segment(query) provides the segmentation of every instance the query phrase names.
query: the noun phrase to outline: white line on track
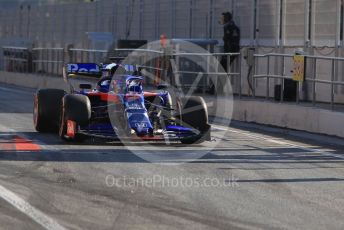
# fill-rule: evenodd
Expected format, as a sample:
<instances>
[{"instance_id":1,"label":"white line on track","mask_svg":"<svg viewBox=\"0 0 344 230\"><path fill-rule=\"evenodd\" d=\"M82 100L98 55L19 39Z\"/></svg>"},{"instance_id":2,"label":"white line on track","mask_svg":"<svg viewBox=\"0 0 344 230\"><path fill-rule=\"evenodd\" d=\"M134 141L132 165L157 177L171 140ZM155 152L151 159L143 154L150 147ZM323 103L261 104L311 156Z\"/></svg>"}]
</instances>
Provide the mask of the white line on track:
<instances>
[{"instance_id":1,"label":"white line on track","mask_svg":"<svg viewBox=\"0 0 344 230\"><path fill-rule=\"evenodd\" d=\"M0 184L0 197L16 208L23 213L28 216L34 221L43 227L43 228L51 230L63 230L67 229L63 227L54 220L32 206L27 202L11 191L7 189ZM3 132L15 132L15 130L0 125L0 130Z\"/></svg>"},{"instance_id":2,"label":"white line on track","mask_svg":"<svg viewBox=\"0 0 344 230\"><path fill-rule=\"evenodd\" d=\"M28 216L33 220L44 228L46 229L53 230L64 230L67 228L65 228L59 224L54 220L43 213L32 206L27 202L21 198L11 191L0 185L0 197L12 205L20 211Z\"/></svg>"},{"instance_id":3,"label":"white line on track","mask_svg":"<svg viewBox=\"0 0 344 230\"><path fill-rule=\"evenodd\" d=\"M266 141L271 143L283 145L287 146L304 150L304 151L316 153L320 154L324 156L328 156L340 159L344 159L344 155L335 154L324 151L317 149L308 148L303 146L297 145L283 141L271 139L266 138L260 135L255 134L251 134L244 131L238 131L228 127L216 125L211 124L214 129L236 133L239 133L248 137L252 138Z\"/></svg>"}]
</instances>

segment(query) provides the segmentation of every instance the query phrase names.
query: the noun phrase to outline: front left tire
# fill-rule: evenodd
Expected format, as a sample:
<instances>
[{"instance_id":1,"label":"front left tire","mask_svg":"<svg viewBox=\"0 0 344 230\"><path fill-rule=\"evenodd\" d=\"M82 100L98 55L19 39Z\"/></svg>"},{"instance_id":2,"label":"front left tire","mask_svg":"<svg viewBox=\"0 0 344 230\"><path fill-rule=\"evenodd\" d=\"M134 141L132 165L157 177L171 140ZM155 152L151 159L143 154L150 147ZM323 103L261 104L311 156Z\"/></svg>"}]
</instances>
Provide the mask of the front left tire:
<instances>
[{"instance_id":1,"label":"front left tire","mask_svg":"<svg viewBox=\"0 0 344 230\"><path fill-rule=\"evenodd\" d=\"M56 132L59 130L59 126L60 110L62 102L62 98L64 97L66 93L64 90L54 89L39 89L34 96L34 101L33 118L34 128L39 132Z\"/></svg>"}]
</instances>

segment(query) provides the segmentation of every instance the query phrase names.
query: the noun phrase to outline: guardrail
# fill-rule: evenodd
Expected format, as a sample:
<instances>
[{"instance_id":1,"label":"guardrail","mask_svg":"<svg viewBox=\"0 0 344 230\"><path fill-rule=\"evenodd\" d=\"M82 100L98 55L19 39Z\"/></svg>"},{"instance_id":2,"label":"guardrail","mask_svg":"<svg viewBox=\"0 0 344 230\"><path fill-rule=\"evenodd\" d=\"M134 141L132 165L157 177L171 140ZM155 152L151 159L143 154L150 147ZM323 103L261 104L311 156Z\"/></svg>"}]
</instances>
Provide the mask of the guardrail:
<instances>
[{"instance_id":1,"label":"guardrail","mask_svg":"<svg viewBox=\"0 0 344 230\"><path fill-rule=\"evenodd\" d=\"M160 83L162 77L166 75L166 66L163 58L165 54L163 50L143 49L129 49L122 48L120 49L115 49L109 59L116 62L124 62L130 64L136 65L137 68L143 69L143 73L146 77L144 82L149 85L156 85Z\"/></svg>"},{"instance_id":2,"label":"guardrail","mask_svg":"<svg viewBox=\"0 0 344 230\"><path fill-rule=\"evenodd\" d=\"M32 68L34 72L44 74L50 74L57 75L62 74L62 69L65 62L64 48L48 48L38 47L32 49L33 61L32 59L33 68Z\"/></svg>"},{"instance_id":3,"label":"guardrail","mask_svg":"<svg viewBox=\"0 0 344 230\"><path fill-rule=\"evenodd\" d=\"M62 75L62 68L65 63L70 62L94 62L99 63L104 61L108 53L108 50L82 49L72 48L67 50L63 48L49 47L38 47L30 49L26 47L16 47L4 46L3 48L2 46L4 58L4 70L12 72L20 72L33 73L53 75Z\"/></svg>"},{"instance_id":4,"label":"guardrail","mask_svg":"<svg viewBox=\"0 0 344 230\"><path fill-rule=\"evenodd\" d=\"M175 69L174 74L176 74L176 80L180 74L189 74L197 76L201 73L205 75L202 79L202 85L198 84L200 82L192 82L191 87L202 87L202 94L206 93L207 89L209 88L210 78L213 78L213 84L217 87L219 87L218 81L219 77L228 77L230 81L232 77L238 78L239 82L239 87L238 85L239 90L238 94L240 99L242 96L242 91L241 66L241 53L174 53L173 55L176 60L176 67L180 66L180 58L189 56L194 57L203 57L205 61L205 67L206 71L191 71ZM220 58L227 57L227 72L222 70L224 69L220 65ZM232 72L232 65L231 61L234 57L238 59L238 66L236 72ZM216 63L212 63L211 57L216 57ZM180 81L181 87L185 87L184 83ZM213 65L217 65L214 67ZM197 80L201 81L201 79Z\"/></svg>"},{"instance_id":5,"label":"guardrail","mask_svg":"<svg viewBox=\"0 0 344 230\"><path fill-rule=\"evenodd\" d=\"M147 49L114 49L115 57L111 57L109 52L105 50L70 48L67 50L63 48L38 47L30 49L22 47L3 47L4 51L8 50L5 57L5 64L10 67L6 68L7 71L12 71L31 72L41 74L61 75L64 63L71 62L91 62L100 63L105 62L109 59L123 60L128 57L129 64L136 64L138 68L143 68L146 72L147 78L145 83L156 85L162 82L167 83L178 83L177 87L200 89L204 94L209 87L210 78L212 79L216 87L218 83L218 78L227 77L235 77L239 79L239 97L242 94L241 67L239 67L237 72L231 72L231 59L238 55L240 60L240 53L185 53L163 49L159 50ZM227 65L228 73L219 70L220 66L219 61L215 69L210 60L211 57L215 57L218 61L222 56L227 56ZM204 62L201 69L197 69L195 63L190 62L188 57L200 57ZM188 65L194 68L185 69L181 68L181 62L186 60L189 61ZM192 80L201 72L203 75L202 80L195 83ZM170 79L169 75L172 71L174 75L179 77L176 81ZM174 59L177 67L172 69L170 58ZM18 68L25 63L25 68ZM22 56L18 57L19 53Z\"/></svg>"},{"instance_id":6,"label":"guardrail","mask_svg":"<svg viewBox=\"0 0 344 230\"><path fill-rule=\"evenodd\" d=\"M113 59L124 59L130 52L130 57L137 59L135 60L128 60L132 63L140 63L137 66L149 71L154 71L155 83L156 85L161 80L170 84L175 84L176 87L185 88L201 89L201 90L204 95L209 88L210 77L212 77L215 85L218 85L217 81L219 77L237 77L240 83L238 92L240 99L242 95L241 67L239 62L239 67L237 68L238 72L232 72L232 66L231 62L232 58L237 57L241 58L241 53L188 53L178 52L178 50L168 50L164 49L160 50L144 49L115 49L115 52L124 53L126 54L118 55ZM202 68L195 70L181 70L181 59L184 57L191 57L201 57L205 64ZM227 72L221 71L219 57L227 56ZM171 79L166 79L166 77L169 73L169 71L172 71L174 75L174 82L171 82ZM217 61L217 65L214 69L214 64L210 60L211 57L215 57ZM202 79L196 77L201 73L203 74ZM171 62L171 58L175 60L175 67ZM189 61L188 69L194 64ZM189 78L196 78L197 79L191 79Z\"/></svg>"},{"instance_id":7,"label":"guardrail","mask_svg":"<svg viewBox=\"0 0 344 230\"><path fill-rule=\"evenodd\" d=\"M234 91L241 99L243 88L247 86L242 78L241 53L184 53L176 50L128 49L114 49L115 57L108 56L114 53L110 53L106 50L86 49L71 48L67 50L63 48L47 48L41 47L33 48L5 46L3 48L4 70L9 71L32 73L40 73L58 75L62 75L62 66L68 62L93 62L100 63L105 61L110 58L122 59L127 58L129 53L131 54L128 60L133 64L138 63L136 67L143 68L148 76L147 83L156 85L161 82L171 83L171 79L175 83L177 87L186 88L194 88L200 91L205 94L210 85L210 81L215 82L215 89L218 85L218 80L223 79L230 80L234 85ZM253 68L253 83L251 87L253 99L261 95L256 95L259 90L257 82L263 79L266 81L265 89L265 100L271 100L271 85L280 83L279 102L284 102L285 84L285 80L290 80L294 77L287 72L286 67L288 63L292 65L293 54L267 53L269 54L255 54ZM344 86L344 82L336 80L338 65L340 63L344 65L344 58L338 57L329 57L310 55L301 55L305 57L307 65L311 65L306 68L305 81L311 90L311 100L313 107L322 101L317 98L318 85L329 85L329 98L328 102L333 110L336 104L335 91L335 86ZM330 80L319 79L317 67L321 60L330 62ZM182 69L183 60L190 57L195 57L203 61L202 69L193 68ZM302 91L302 83L296 81L296 95L295 102L299 104L302 99L300 96ZM227 56L227 72L220 71L220 60L223 56ZM273 62L277 59L278 63L283 63L278 73L272 73ZM259 59L266 59L265 72L261 73L260 68L265 67L259 64ZM235 65L231 64L231 60L235 57L239 60ZM216 65L209 60L214 56L218 63ZM171 66L171 59L175 60L175 66ZM271 79L278 79L277 83L271 83ZM173 79L168 77L173 72ZM198 78L199 73L202 73L202 77ZM192 82L195 78L197 82Z\"/></svg>"},{"instance_id":8,"label":"guardrail","mask_svg":"<svg viewBox=\"0 0 344 230\"><path fill-rule=\"evenodd\" d=\"M69 62L80 62L78 63L86 62L99 63L104 62L107 56L108 52L107 50L87 49L72 48L68 50Z\"/></svg>"},{"instance_id":9,"label":"guardrail","mask_svg":"<svg viewBox=\"0 0 344 230\"><path fill-rule=\"evenodd\" d=\"M305 72L304 76L304 82L310 82L312 85L312 97L311 102L314 107L318 102L316 97L317 89L317 84L325 84L330 85L330 101L331 109L334 110L335 101L335 97L334 86L339 85L344 86L344 82L335 80L336 71L338 62L344 62L344 58L336 57L330 57L311 55L302 55L305 59L305 63L307 63L309 59L311 62L312 69L311 73ZM279 79L281 82L280 98L280 102L284 102L284 90L285 92L284 81L285 79L292 80L293 76L286 74L285 61L287 58L291 59L295 56L292 54L287 54L270 53L262 55L256 54L254 55L255 59L255 69L253 77L253 85L256 87L258 79L266 79L266 92L265 96L266 100L270 100L270 79ZM326 80L318 79L318 74L317 68L320 60L325 60L331 62L331 80ZM282 70L280 74L270 74L271 66L271 58L273 57L281 58L281 63L283 63ZM259 65L258 60L259 58L267 58L266 67L266 74L257 74ZM296 103L300 103L301 82L296 81ZM253 93L253 97L256 97L256 91L254 87ZM305 71L308 69L305 67Z\"/></svg>"},{"instance_id":10,"label":"guardrail","mask_svg":"<svg viewBox=\"0 0 344 230\"><path fill-rule=\"evenodd\" d=\"M2 47L3 51L4 69L4 70L12 72L14 71L17 72L30 72L33 70L31 69L32 63L32 54L28 48L26 47L19 47L6 46Z\"/></svg>"}]
</instances>

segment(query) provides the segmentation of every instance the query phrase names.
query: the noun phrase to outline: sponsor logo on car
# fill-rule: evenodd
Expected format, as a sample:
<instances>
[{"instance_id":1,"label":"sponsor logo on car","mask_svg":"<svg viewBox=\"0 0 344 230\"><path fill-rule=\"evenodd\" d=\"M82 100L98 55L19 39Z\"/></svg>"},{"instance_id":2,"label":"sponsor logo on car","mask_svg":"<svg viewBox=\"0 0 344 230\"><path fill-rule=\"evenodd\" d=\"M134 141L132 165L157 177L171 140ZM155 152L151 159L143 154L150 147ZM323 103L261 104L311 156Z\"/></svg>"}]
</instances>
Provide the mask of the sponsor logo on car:
<instances>
[{"instance_id":1,"label":"sponsor logo on car","mask_svg":"<svg viewBox=\"0 0 344 230\"><path fill-rule=\"evenodd\" d=\"M147 123L135 123L135 127L137 127L139 129L147 128Z\"/></svg>"}]
</instances>

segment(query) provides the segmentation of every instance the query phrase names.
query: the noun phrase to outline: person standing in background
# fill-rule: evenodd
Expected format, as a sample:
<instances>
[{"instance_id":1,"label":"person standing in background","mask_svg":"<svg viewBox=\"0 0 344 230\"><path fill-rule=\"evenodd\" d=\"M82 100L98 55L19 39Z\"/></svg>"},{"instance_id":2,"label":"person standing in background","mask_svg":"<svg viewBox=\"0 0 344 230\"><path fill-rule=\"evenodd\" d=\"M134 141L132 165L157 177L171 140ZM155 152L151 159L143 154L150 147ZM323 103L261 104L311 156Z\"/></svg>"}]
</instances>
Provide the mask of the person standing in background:
<instances>
[{"instance_id":1,"label":"person standing in background","mask_svg":"<svg viewBox=\"0 0 344 230\"><path fill-rule=\"evenodd\" d=\"M223 39L224 43L224 53L235 53L240 52L240 30L238 26L236 25L230 12L223 12L221 18L221 24L223 25L224 33ZM227 56L223 56L221 60L221 64L226 72L227 72L227 62L228 58ZM232 64L237 57L238 56L231 56L230 59L230 64Z\"/></svg>"}]
</instances>

